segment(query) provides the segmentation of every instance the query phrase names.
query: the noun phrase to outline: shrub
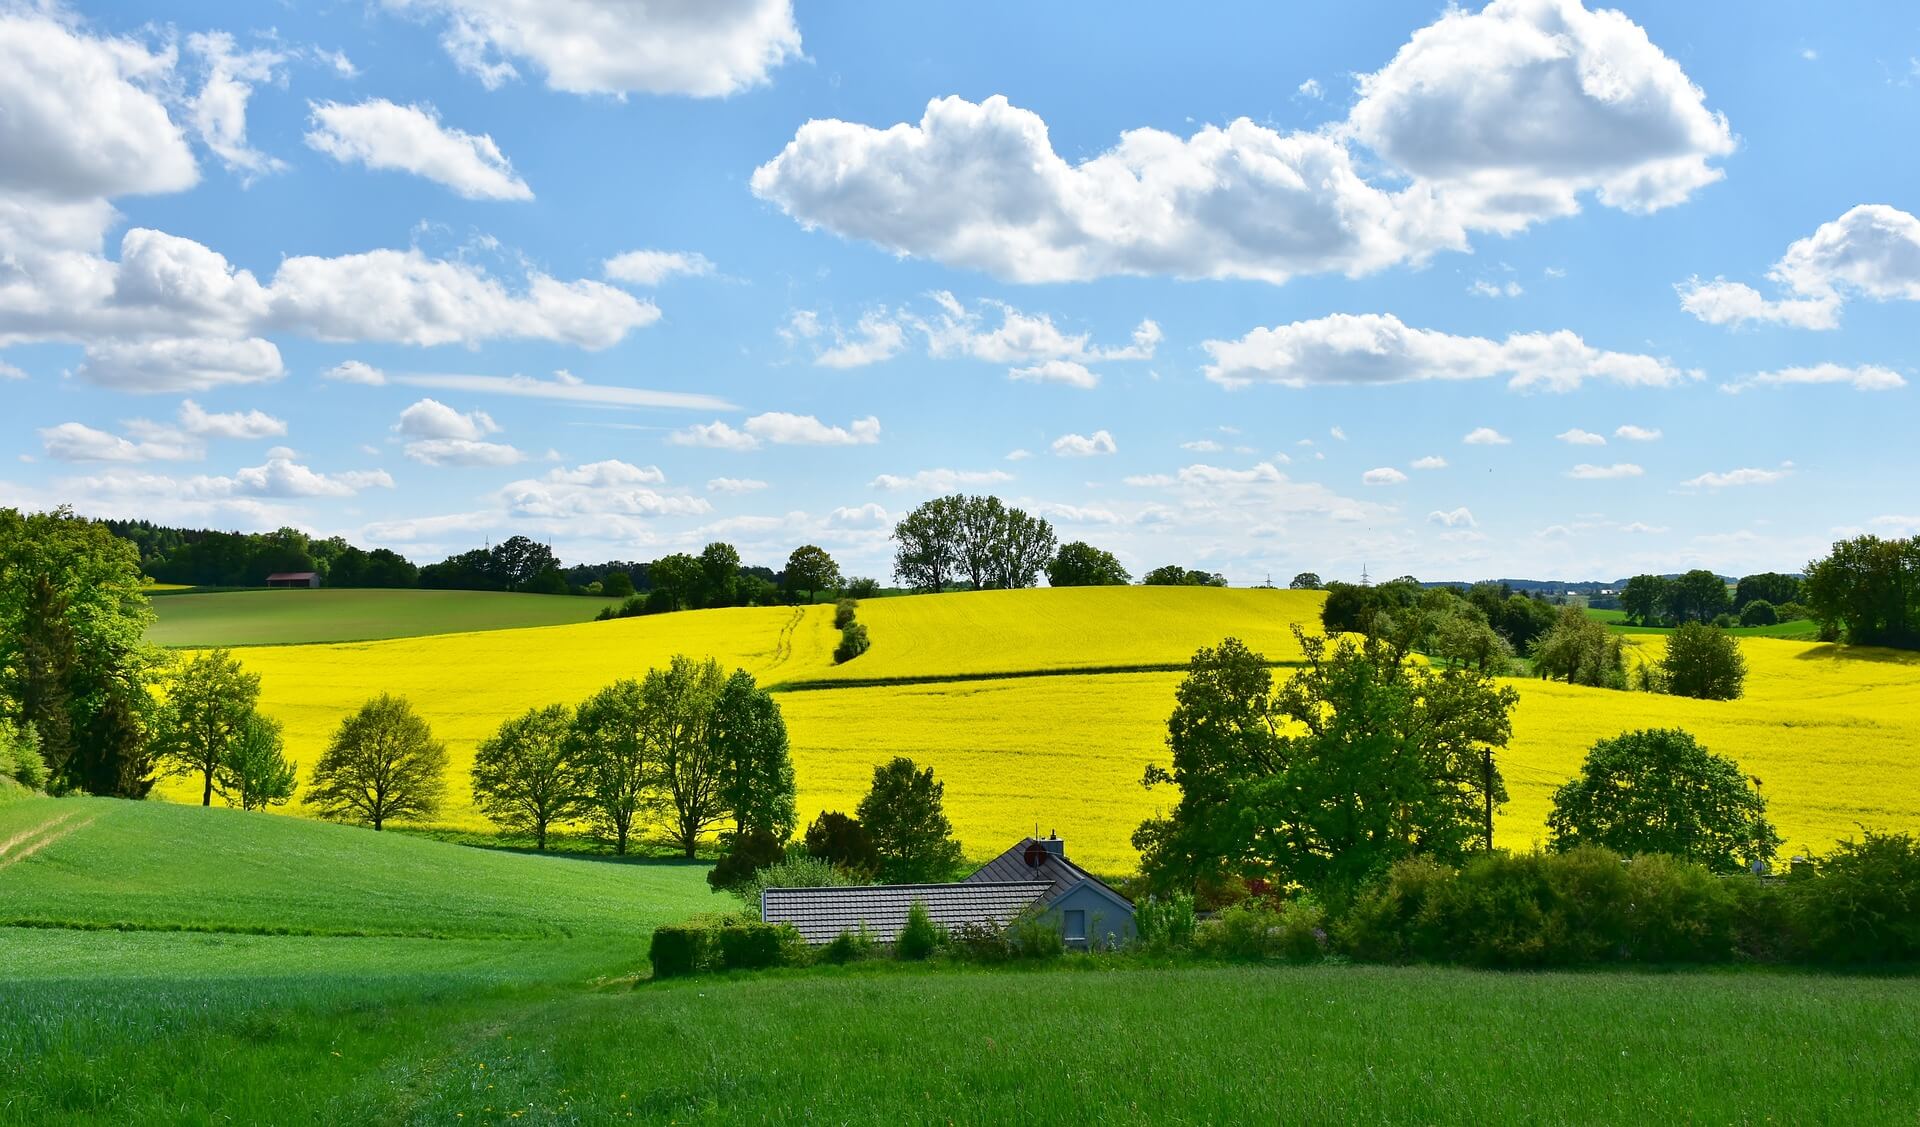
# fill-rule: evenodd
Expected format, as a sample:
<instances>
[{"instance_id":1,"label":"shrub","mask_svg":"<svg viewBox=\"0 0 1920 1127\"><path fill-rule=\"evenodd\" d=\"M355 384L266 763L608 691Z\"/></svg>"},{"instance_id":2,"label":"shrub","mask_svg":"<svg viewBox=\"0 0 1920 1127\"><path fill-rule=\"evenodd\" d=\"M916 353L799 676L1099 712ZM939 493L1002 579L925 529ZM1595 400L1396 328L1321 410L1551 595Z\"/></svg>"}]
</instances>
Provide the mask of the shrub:
<instances>
[{"instance_id":1,"label":"shrub","mask_svg":"<svg viewBox=\"0 0 1920 1127\"><path fill-rule=\"evenodd\" d=\"M1175 893L1165 897L1149 896L1136 907L1135 924L1139 942L1149 950L1162 951L1185 950L1193 945L1196 923L1193 896Z\"/></svg>"},{"instance_id":2,"label":"shrub","mask_svg":"<svg viewBox=\"0 0 1920 1127\"><path fill-rule=\"evenodd\" d=\"M880 946L863 922L858 931L844 931L823 948L820 956L822 961L837 965L874 958L878 953Z\"/></svg>"},{"instance_id":3,"label":"shrub","mask_svg":"<svg viewBox=\"0 0 1920 1127\"><path fill-rule=\"evenodd\" d=\"M1728 880L1714 877L1704 866L1663 855L1637 856L1626 868L1631 894L1627 920L1627 956L1634 961L1659 963L1724 961L1732 956L1735 946L1737 902Z\"/></svg>"},{"instance_id":4,"label":"shrub","mask_svg":"<svg viewBox=\"0 0 1920 1127\"><path fill-rule=\"evenodd\" d=\"M731 838L727 852L707 874L707 883L716 891L734 891L751 882L760 871L781 863L786 859L785 847L774 834L762 829L744 834L737 834ZM757 907L757 893L755 899L753 907Z\"/></svg>"},{"instance_id":5,"label":"shrub","mask_svg":"<svg viewBox=\"0 0 1920 1127\"><path fill-rule=\"evenodd\" d=\"M731 889L743 902L747 910L757 916L760 910L762 890L769 888L805 888L849 886L855 882L828 861L795 851L782 860L759 868Z\"/></svg>"},{"instance_id":6,"label":"shrub","mask_svg":"<svg viewBox=\"0 0 1920 1127\"><path fill-rule=\"evenodd\" d=\"M865 625L856 622L849 624L843 629L841 639L834 652L834 660L836 664L847 662L867 651L870 645Z\"/></svg>"},{"instance_id":7,"label":"shrub","mask_svg":"<svg viewBox=\"0 0 1920 1127\"><path fill-rule=\"evenodd\" d=\"M1363 961L1390 963L1442 960L1447 952L1447 937L1436 910L1456 875L1455 870L1429 858L1415 857L1398 861L1381 880L1362 892L1335 929L1341 950Z\"/></svg>"},{"instance_id":8,"label":"shrub","mask_svg":"<svg viewBox=\"0 0 1920 1127\"><path fill-rule=\"evenodd\" d=\"M1010 960L1014 954L1003 929L988 924L966 923L949 931L947 943L949 951L968 961L986 963L1000 963Z\"/></svg>"},{"instance_id":9,"label":"shrub","mask_svg":"<svg viewBox=\"0 0 1920 1127\"><path fill-rule=\"evenodd\" d=\"M1310 963L1319 961L1326 953L1328 938L1326 911L1315 901L1305 896L1285 903L1278 914L1277 953L1283 958L1292 963Z\"/></svg>"},{"instance_id":10,"label":"shrub","mask_svg":"<svg viewBox=\"0 0 1920 1127\"><path fill-rule=\"evenodd\" d=\"M860 821L839 811L823 811L807 828L804 838L807 853L814 857L827 861L853 877L867 877L877 871L879 864L878 852L872 838Z\"/></svg>"},{"instance_id":11,"label":"shrub","mask_svg":"<svg viewBox=\"0 0 1920 1127\"><path fill-rule=\"evenodd\" d=\"M788 961L790 926L761 923L743 923L717 929L718 944L722 965L727 969L757 969L782 965Z\"/></svg>"},{"instance_id":12,"label":"shrub","mask_svg":"<svg viewBox=\"0 0 1920 1127\"><path fill-rule=\"evenodd\" d=\"M1761 627L1775 625L1780 620L1777 608L1772 603L1762 599L1757 599L1745 605L1740 614L1739 624L1744 627Z\"/></svg>"},{"instance_id":13,"label":"shrub","mask_svg":"<svg viewBox=\"0 0 1920 1127\"><path fill-rule=\"evenodd\" d=\"M855 600L848 598L842 598L836 602L834 616L834 628L842 630L854 622L857 604Z\"/></svg>"},{"instance_id":14,"label":"shrub","mask_svg":"<svg viewBox=\"0 0 1920 1127\"><path fill-rule=\"evenodd\" d=\"M1798 883L1760 879L1746 874L1723 877L1723 885L1732 901L1732 939L1735 957L1754 962L1785 962L1800 959L1805 948L1794 913L1796 899L1789 894Z\"/></svg>"},{"instance_id":15,"label":"shrub","mask_svg":"<svg viewBox=\"0 0 1920 1127\"><path fill-rule=\"evenodd\" d=\"M655 980L692 975L709 959L707 948L711 942L710 929L696 926L677 925L659 927L653 933L649 953Z\"/></svg>"},{"instance_id":16,"label":"shrub","mask_svg":"<svg viewBox=\"0 0 1920 1127\"><path fill-rule=\"evenodd\" d=\"M30 725L18 725L0 718L0 775L10 776L17 782L30 789L44 789L47 779L47 769L40 751L37 731Z\"/></svg>"},{"instance_id":17,"label":"shrub","mask_svg":"<svg viewBox=\"0 0 1920 1127\"><path fill-rule=\"evenodd\" d=\"M1594 743L1578 777L1556 790L1548 823L1552 848L1563 850L1582 844L1598 845L1626 855L1661 853L1696 860L1718 871L1738 871L1775 855L1779 837L1765 816L1766 802L1734 762L1699 745L1689 733L1674 728L1630 732Z\"/></svg>"},{"instance_id":18,"label":"shrub","mask_svg":"<svg viewBox=\"0 0 1920 1127\"><path fill-rule=\"evenodd\" d=\"M941 943L941 935L929 915L923 901L916 899L911 903L906 921L895 942L895 953L901 960L918 961L928 958Z\"/></svg>"},{"instance_id":19,"label":"shrub","mask_svg":"<svg viewBox=\"0 0 1920 1127\"><path fill-rule=\"evenodd\" d=\"M847 581L842 591L848 598L857 599L877 596L880 592L880 584L876 579L865 577L854 577Z\"/></svg>"},{"instance_id":20,"label":"shrub","mask_svg":"<svg viewBox=\"0 0 1920 1127\"><path fill-rule=\"evenodd\" d=\"M1779 603L1774 608L1777 622L1782 623L1804 620L1812 618L1812 611L1806 606L1798 602Z\"/></svg>"},{"instance_id":21,"label":"shrub","mask_svg":"<svg viewBox=\"0 0 1920 1127\"><path fill-rule=\"evenodd\" d=\"M1010 923L1005 932L1007 947L1015 957L1025 959L1049 959L1058 957L1066 951L1063 931L1058 921L1040 913L1026 912Z\"/></svg>"},{"instance_id":22,"label":"shrub","mask_svg":"<svg viewBox=\"0 0 1920 1127\"><path fill-rule=\"evenodd\" d=\"M1218 917L1197 933L1198 942L1202 949L1221 957L1255 960L1278 956L1293 962L1314 962L1323 956L1326 936L1324 911L1316 901L1302 897L1275 908L1263 900L1248 900L1223 910Z\"/></svg>"},{"instance_id":23,"label":"shrub","mask_svg":"<svg viewBox=\"0 0 1920 1127\"><path fill-rule=\"evenodd\" d=\"M599 621L642 616L650 613L650 598L644 594L634 594L628 596L618 608L609 607L603 609L595 618ZM666 609L664 599L659 607L653 609Z\"/></svg>"},{"instance_id":24,"label":"shrub","mask_svg":"<svg viewBox=\"0 0 1920 1127\"><path fill-rule=\"evenodd\" d=\"M1713 618L1711 624L1714 628L1723 630L1731 628L1737 624L1731 614L1726 612L1722 612Z\"/></svg>"},{"instance_id":25,"label":"shrub","mask_svg":"<svg viewBox=\"0 0 1920 1127\"><path fill-rule=\"evenodd\" d=\"M1810 957L1818 961L1842 963L1876 963L1920 960L1920 839L1909 833L1888 834L1865 830L1862 841L1844 841L1821 860L1816 878L1795 885L1796 911Z\"/></svg>"}]
</instances>

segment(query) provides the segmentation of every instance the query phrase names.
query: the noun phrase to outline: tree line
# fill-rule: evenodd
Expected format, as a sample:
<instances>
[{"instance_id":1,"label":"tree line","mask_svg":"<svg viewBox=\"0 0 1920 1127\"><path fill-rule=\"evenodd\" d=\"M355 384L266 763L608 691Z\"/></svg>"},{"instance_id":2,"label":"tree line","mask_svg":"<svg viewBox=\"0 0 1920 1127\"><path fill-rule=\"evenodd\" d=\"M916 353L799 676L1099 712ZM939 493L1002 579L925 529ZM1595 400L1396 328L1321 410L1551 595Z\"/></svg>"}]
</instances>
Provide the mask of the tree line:
<instances>
[{"instance_id":1,"label":"tree line","mask_svg":"<svg viewBox=\"0 0 1920 1127\"><path fill-rule=\"evenodd\" d=\"M929 500L916 507L896 524L892 537L895 544L894 577L916 593L936 593L952 589L978 590L1032 588L1044 574L1052 587L1128 585L1134 580L1114 554L1079 540L1060 546L1050 522L1002 502L998 497L955 494ZM1140 582L1145 585L1180 585L1227 586L1224 576L1170 564L1148 572Z\"/></svg>"}]
</instances>

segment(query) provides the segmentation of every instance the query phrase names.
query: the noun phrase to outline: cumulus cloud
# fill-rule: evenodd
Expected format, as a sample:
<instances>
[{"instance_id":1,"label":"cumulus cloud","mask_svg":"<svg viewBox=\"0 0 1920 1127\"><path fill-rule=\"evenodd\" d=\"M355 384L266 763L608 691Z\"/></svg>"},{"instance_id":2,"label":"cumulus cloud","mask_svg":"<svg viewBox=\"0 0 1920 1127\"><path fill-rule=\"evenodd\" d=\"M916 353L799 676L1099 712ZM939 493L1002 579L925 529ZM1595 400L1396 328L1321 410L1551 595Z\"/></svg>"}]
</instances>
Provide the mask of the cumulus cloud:
<instances>
[{"instance_id":1,"label":"cumulus cloud","mask_svg":"<svg viewBox=\"0 0 1920 1127\"><path fill-rule=\"evenodd\" d=\"M406 172L438 183L469 200L531 200L534 194L489 135L468 133L442 124L437 110L429 105L399 105L383 98L350 105L333 102L313 104L306 145L343 163L359 163L370 169Z\"/></svg>"},{"instance_id":2,"label":"cumulus cloud","mask_svg":"<svg viewBox=\"0 0 1920 1127\"><path fill-rule=\"evenodd\" d=\"M909 475L882 474L872 480L871 487L890 491L911 490L945 493L963 486L995 485L1014 480L1012 475L1000 470L971 471L938 468L925 470Z\"/></svg>"},{"instance_id":3,"label":"cumulus cloud","mask_svg":"<svg viewBox=\"0 0 1920 1127\"><path fill-rule=\"evenodd\" d=\"M322 473L286 458L271 458L262 466L239 469L231 478L235 490L253 495L282 498L351 497L368 488L394 488L394 481L385 470Z\"/></svg>"},{"instance_id":4,"label":"cumulus cloud","mask_svg":"<svg viewBox=\"0 0 1920 1127\"><path fill-rule=\"evenodd\" d=\"M280 352L271 342L256 337L242 340L165 338L139 341L110 341L88 346L74 375L87 382L119 390L140 393L200 391L223 386L265 382L279 379L284 373Z\"/></svg>"},{"instance_id":5,"label":"cumulus cloud","mask_svg":"<svg viewBox=\"0 0 1920 1127\"><path fill-rule=\"evenodd\" d=\"M23 380L27 378L26 371L0 360L0 379Z\"/></svg>"},{"instance_id":6,"label":"cumulus cloud","mask_svg":"<svg viewBox=\"0 0 1920 1127\"><path fill-rule=\"evenodd\" d=\"M768 82L772 70L801 54L801 40L789 0L731 0L725 3L688 3L677 0L578 0L564 4L522 0L383 0L388 8L438 17L445 25L441 43L454 62L491 90L518 76L517 62L532 63L552 89L579 94L677 94L704 97L724 96Z\"/></svg>"},{"instance_id":7,"label":"cumulus cloud","mask_svg":"<svg viewBox=\"0 0 1920 1127\"><path fill-rule=\"evenodd\" d=\"M402 411L396 429L401 435L414 438L462 439L473 440L498 432L500 428L486 412L477 410L463 413L432 398L423 398Z\"/></svg>"},{"instance_id":8,"label":"cumulus cloud","mask_svg":"<svg viewBox=\"0 0 1920 1127\"><path fill-rule=\"evenodd\" d=\"M256 439L287 434L287 422L256 409L242 412L212 413L206 411L189 398L183 401L178 413L178 421L181 429L192 435L230 439Z\"/></svg>"},{"instance_id":9,"label":"cumulus cloud","mask_svg":"<svg viewBox=\"0 0 1920 1127\"><path fill-rule=\"evenodd\" d=\"M708 481L705 486L709 492L732 494L743 494L757 491L767 488L767 482L754 479L719 477Z\"/></svg>"},{"instance_id":10,"label":"cumulus cloud","mask_svg":"<svg viewBox=\"0 0 1920 1127\"><path fill-rule=\"evenodd\" d=\"M723 421L716 421L709 424L696 424L673 433L669 437L670 442L677 445L737 450L748 450L757 448L759 444L755 437L731 426Z\"/></svg>"},{"instance_id":11,"label":"cumulus cloud","mask_svg":"<svg viewBox=\"0 0 1920 1127\"><path fill-rule=\"evenodd\" d=\"M404 451L408 458L429 466L503 466L516 464L525 460L526 454L509 444L457 438L416 439L405 444Z\"/></svg>"},{"instance_id":12,"label":"cumulus cloud","mask_svg":"<svg viewBox=\"0 0 1920 1127\"><path fill-rule=\"evenodd\" d=\"M1089 389L1097 386L1100 377L1078 361L1054 359L1033 366L1009 369L1009 377L1016 381L1055 383L1083 389Z\"/></svg>"},{"instance_id":13,"label":"cumulus cloud","mask_svg":"<svg viewBox=\"0 0 1920 1127\"><path fill-rule=\"evenodd\" d=\"M1730 393L1738 393L1751 388L1797 385L1845 385L1863 391L1886 391L1905 387L1907 380L1895 370L1876 365L1845 366L1832 363L1823 363L1817 365L1785 368L1769 372L1754 373L1721 385L1721 390Z\"/></svg>"},{"instance_id":14,"label":"cumulus cloud","mask_svg":"<svg viewBox=\"0 0 1920 1127\"><path fill-rule=\"evenodd\" d=\"M1392 467L1378 467L1367 471L1361 476L1364 484L1372 486L1377 485L1394 485L1406 482L1409 478L1404 472Z\"/></svg>"},{"instance_id":15,"label":"cumulus cloud","mask_svg":"<svg viewBox=\"0 0 1920 1127\"><path fill-rule=\"evenodd\" d=\"M769 412L750 417L737 429L722 421L695 425L673 433L668 440L674 444L738 450L754 450L763 443L775 445L815 445L838 446L873 444L878 442L881 427L878 419L871 416L853 421L844 427L822 423L816 416L779 412Z\"/></svg>"},{"instance_id":16,"label":"cumulus cloud","mask_svg":"<svg viewBox=\"0 0 1920 1127\"><path fill-rule=\"evenodd\" d=\"M904 349L906 342L906 325L887 316L884 309L863 314L852 334L842 334L836 325L833 332L835 343L818 354L814 362L819 365L834 368L862 367L892 358Z\"/></svg>"},{"instance_id":17,"label":"cumulus cloud","mask_svg":"<svg viewBox=\"0 0 1920 1127\"><path fill-rule=\"evenodd\" d=\"M1416 470L1436 470L1446 468L1449 464L1445 458L1437 455L1431 455L1416 459L1411 463L1411 467Z\"/></svg>"},{"instance_id":18,"label":"cumulus cloud","mask_svg":"<svg viewBox=\"0 0 1920 1127\"><path fill-rule=\"evenodd\" d=\"M1736 325L1751 322L1771 322L1812 329L1836 328L1841 307L1851 299L1920 301L1920 218L1886 204L1863 204L1820 226L1812 235L1794 242L1768 272L1768 278L1791 296L1770 300L1746 284L1718 279L1704 283L1695 278L1677 286L1683 309L1707 323Z\"/></svg>"},{"instance_id":19,"label":"cumulus cloud","mask_svg":"<svg viewBox=\"0 0 1920 1127\"><path fill-rule=\"evenodd\" d=\"M1062 435L1051 444L1051 450L1056 456L1080 457L1117 454L1117 445L1109 431L1102 429L1087 435L1072 433Z\"/></svg>"},{"instance_id":20,"label":"cumulus cloud","mask_svg":"<svg viewBox=\"0 0 1920 1127\"><path fill-rule=\"evenodd\" d=\"M1451 510L1430 512L1427 518L1429 522L1449 528L1474 528L1477 523L1470 510L1463 506Z\"/></svg>"},{"instance_id":21,"label":"cumulus cloud","mask_svg":"<svg viewBox=\"0 0 1920 1127\"><path fill-rule=\"evenodd\" d=\"M658 467L643 467L613 459L570 468L557 467L540 478L511 482L494 496L506 518L551 522L546 527L566 527L569 523L587 520L607 522L611 529L634 528L636 524L662 517L695 516L713 511L707 499L654 489L665 481Z\"/></svg>"},{"instance_id":22,"label":"cumulus cloud","mask_svg":"<svg viewBox=\"0 0 1920 1127\"><path fill-rule=\"evenodd\" d=\"M270 49L238 50L234 38L226 32L195 33L187 37L187 49L202 63L206 74L200 90L188 103L188 115L199 137L230 169L248 178L285 169L285 162L254 149L247 144L246 111L254 85L275 80L286 54Z\"/></svg>"},{"instance_id":23,"label":"cumulus cloud","mask_svg":"<svg viewBox=\"0 0 1920 1127\"><path fill-rule=\"evenodd\" d=\"M1559 441L1573 445L1606 445L1606 438L1602 435L1584 430L1576 427L1570 429L1555 436Z\"/></svg>"},{"instance_id":24,"label":"cumulus cloud","mask_svg":"<svg viewBox=\"0 0 1920 1127\"><path fill-rule=\"evenodd\" d=\"M76 422L69 422L38 429L45 456L58 461L71 462L128 462L193 460L203 456L204 450L195 443L162 440L138 442Z\"/></svg>"},{"instance_id":25,"label":"cumulus cloud","mask_svg":"<svg viewBox=\"0 0 1920 1127\"><path fill-rule=\"evenodd\" d=\"M1592 378L1630 386L1668 387L1700 377L1698 372L1679 369L1664 358L1596 349L1570 331L1515 333L1501 341L1408 327L1392 314L1334 314L1318 319L1253 330L1237 340L1206 340L1202 345L1213 360L1204 370L1207 379L1230 388L1270 382L1285 386L1386 384L1430 380L1471 380L1506 376L1510 389L1569 392Z\"/></svg>"},{"instance_id":26,"label":"cumulus cloud","mask_svg":"<svg viewBox=\"0 0 1920 1127\"><path fill-rule=\"evenodd\" d=\"M332 380L372 386L381 386L387 382L384 372L363 362L355 360L347 360L323 373L323 377Z\"/></svg>"},{"instance_id":27,"label":"cumulus cloud","mask_svg":"<svg viewBox=\"0 0 1920 1127\"><path fill-rule=\"evenodd\" d=\"M1773 484L1791 475L1791 463L1776 470L1749 467L1722 472L1707 472L1683 483L1686 487L1717 489L1721 488Z\"/></svg>"},{"instance_id":28,"label":"cumulus cloud","mask_svg":"<svg viewBox=\"0 0 1920 1127\"><path fill-rule=\"evenodd\" d=\"M1649 428L1631 424L1624 424L1615 429L1615 436L1624 440L1636 442L1651 442L1659 440L1664 434L1659 428Z\"/></svg>"},{"instance_id":29,"label":"cumulus cloud","mask_svg":"<svg viewBox=\"0 0 1920 1127\"><path fill-rule=\"evenodd\" d=\"M1581 480L1613 480L1643 476L1644 470L1640 465L1629 463L1617 463L1609 465L1583 464L1575 465L1567 474L1568 477Z\"/></svg>"},{"instance_id":30,"label":"cumulus cloud","mask_svg":"<svg viewBox=\"0 0 1920 1127\"><path fill-rule=\"evenodd\" d=\"M615 280L642 286L657 286L673 276L706 276L714 273L714 264L703 255L696 252L651 250L634 250L617 255L607 260L603 267L606 276Z\"/></svg>"},{"instance_id":31,"label":"cumulus cloud","mask_svg":"<svg viewBox=\"0 0 1920 1127\"><path fill-rule=\"evenodd\" d=\"M1475 429L1464 436L1463 443L1470 445L1510 445L1512 440L1495 429L1483 426Z\"/></svg>"},{"instance_id":32,"label":"cumulus cloud","mask_svg":"<svg viewBox=\"0 0 1920 1127\"><path fill-rule=\"evenodd\" d=\"M1242 118L1182 137L1150 127L1125 131L1111 150L1074 164L1058 155L1042 118L997 96L976 103L954 96L931 101L919 121L882 128L834 119L808 121L752 178L752 189L807 227L1023 282L1081 280L1117 274L1250 278L1278 283L1303 273L1361 274L1467 244L1472 231L1514 232L1542 219L1571 214L1588 192L1608 206L1638 213L1675 205L1722 175L1710 162L1735 148L1731 130L1679 67L1619 12L1588 12L1574 0L1496 0L1475 14L1455 8L1416 34L1383 69L1360 79L1361 95L1345 124L1319 132L1283 133ZM1358 143L1384 161L1383 187L1367 180L1350 146Z\"/></svg>"}]
</instances>

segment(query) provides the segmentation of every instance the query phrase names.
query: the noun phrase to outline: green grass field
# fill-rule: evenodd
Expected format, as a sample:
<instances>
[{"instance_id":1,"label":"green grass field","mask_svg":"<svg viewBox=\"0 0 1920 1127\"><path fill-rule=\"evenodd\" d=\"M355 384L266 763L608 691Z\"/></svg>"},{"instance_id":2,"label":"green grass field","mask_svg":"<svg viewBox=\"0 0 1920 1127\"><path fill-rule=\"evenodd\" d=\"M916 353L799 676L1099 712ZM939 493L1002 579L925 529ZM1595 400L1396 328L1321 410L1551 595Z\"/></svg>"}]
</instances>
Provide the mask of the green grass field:
<instances>
[{"instance_id":1,"label":"green grass field","mask_svg":"<svg viewBox=\"0 0 1920 1127\"><path fill-rule=\"evenodd\" d=\"M1809 619L1799 619L1763 627L1732 627L1727 632L1735 636L1784 638L1812 641L1819 636L1819 624ZM1625 611L1617 610L1600 610L1588 608L1585 613L1588 617L1606 623L1614 632L1638 634L1665 634L1673 632L1671 627L1649 627L1629 624Z\"/></svg>"},{"instance_id":2,"label":"green grass field","mask_svg":"<svg viewBox=\"0 0 1920 1127\"><path fill-rule=\"evenodd\" d=\"M586 622L619 599L493 592L322 588L171 593L152 601L158 619L148 632L149 641L168 647L240 646L362 641Z\"/></svg>"},{"instance_id":3,"label":"green grass field","mask_svg":"<svg viewBox=\"0 0 1920 1127\"><path fill-rule=\"evenodd\" d=\"M1763 972L1498 974L1427 968L1177 966L1071 956L1048 968L869 965L636 984L652 926L728 903L706 891L700 866L618 863L501 853L272 816L148 803L27 798L0 806L0 904L18 925L0 927L0 1122L765 1123L1035 1122L1070 1115L1119 1122L1583 1121L1911 1122L1920 1081L1920 980Z\"/></svg>"}]
</instances>

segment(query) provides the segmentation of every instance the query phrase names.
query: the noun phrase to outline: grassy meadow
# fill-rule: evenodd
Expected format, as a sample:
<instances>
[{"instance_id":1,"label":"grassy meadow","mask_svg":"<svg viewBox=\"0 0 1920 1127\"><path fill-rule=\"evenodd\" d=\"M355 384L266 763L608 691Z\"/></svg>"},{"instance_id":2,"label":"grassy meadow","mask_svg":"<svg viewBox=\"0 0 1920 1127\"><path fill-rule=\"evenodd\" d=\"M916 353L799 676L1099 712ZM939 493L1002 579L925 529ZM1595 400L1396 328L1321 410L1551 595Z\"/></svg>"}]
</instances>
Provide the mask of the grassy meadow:
<instances>
[{"instance_id":1,"label":"grassy meadow","mask_svg":"<svg viewBox=\"0 0 1920 1127\"><path fill-rule=\"evenodd\" d=\"M1138 786L1145 762L1164 758L1164 724L1180 674L1173 671L1197 647L1237 634L1279 661L1298 659L1290 627L1317 624L1319 595L1309 592L1136 587L971 593L869 600L858 611L874 642L868 654L835 667L830 607L730 609L527 629L435 634L370 642L249 647L241 660L263 678L263 708L286 724L290 755L312 764L340 719L369 695L385 690L408 695L449 746L454 766L442 826L479 832L490 826L470 805L465 779L474 747L504 719L535 705L578 700L614 678L639 675L678 652L714 656L789 691L779 696L791 733L803 815L856 803L875 765L899 753L933 766L947 785L947 807L968 855L984 857L1038 825L1073 839L1076 857L1105 873L1132 869L1131 830L1175 797ZM1906 828L1920 820L1920 656L1749 636L1741 642L1751 670L1744 699L1721 703L1519 680L1514 742L1500 760L1512 797L1496 826L1500 843L1521 849L1541 839L1553 789L1573 775L1594 740L1636 727L1683 726L1761 780L1789 849L1823 849L1860 826ZM1658 657L1663 636L1633 634L1638 659ZM197 801L198 788L178 779L161 788L170 797Z\"/></svg>"},{"instance_id":2,"label":"grassy meadow","mask_svg":"<svg viewBox=\"0 0 1920 1127\"><path fill-rule=\"evenodd\" d=\"M148 632L149 641L168 647L243 646L359 641L447 633L510 629L590 621L604 607L618 605L619 599L495 592L324 588L314 589L195 591L176 587L182 593L166 593L152 602L158 619Z\"/></svg>"},{"instance_id":3,"label":"grassy meadow","mask_svg":"<svg viewBox=\"0 0 1920 1127\"><path fill-rule=\"evenodd\" d=\"M1745 627L1737 626L1728 628L1728 632L1737 637L1765 637L1816 640L1820 630L1820 624L1810 619L1797 619L1768 626ZM1673 627L1655 627L1630 624L1626 612L1615 609L1589 609L1585 610L1588 617L1604 623L1616 632L1638 634L1667 634L1672 632Z\"/></svg>"}]
</instances>

